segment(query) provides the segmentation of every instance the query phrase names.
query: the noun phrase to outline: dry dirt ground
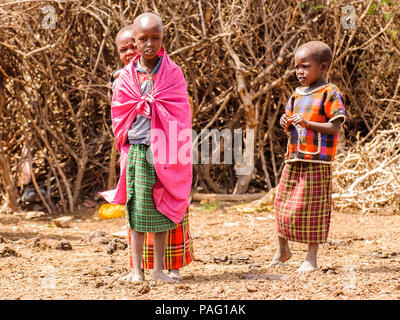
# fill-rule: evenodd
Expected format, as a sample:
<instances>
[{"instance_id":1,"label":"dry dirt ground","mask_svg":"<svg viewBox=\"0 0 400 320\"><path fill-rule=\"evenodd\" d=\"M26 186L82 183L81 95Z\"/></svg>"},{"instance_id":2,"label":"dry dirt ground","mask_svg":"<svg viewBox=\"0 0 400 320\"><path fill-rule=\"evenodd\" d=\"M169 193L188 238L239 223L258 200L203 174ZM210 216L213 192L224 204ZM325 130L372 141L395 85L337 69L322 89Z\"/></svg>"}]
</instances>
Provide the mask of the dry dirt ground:
<instances>
[{"instance_id":1,"label":"dry dirt ground","mask_svg":"<svg viewBox=\"0 0 400 320\"><path fill-rule=\"evenodd\" d=\"M120 231L126 232L124 218L99 220L94 209L81 213L68 228L57 228L51 219L44 217L28 220L22 216L0 213L0 299L125 299L187 299L234 299L256 300L263 299L317 299L400 299L400 216L386 215L384 211L377 215L369 215L333 213L329 241L319 248L319 269L309 274L299 274L295 272L306 255L306 244L291 243L293 257L286 265L275 267L267 266L275 251L276 237L273 214L269 212L243 214L223 205L201 205L197 203L190 207L190 224L196 259L181 270L182 282L175 284L150 283L146 281L144 285L134 285L118 279L128 273L128 251L125 247L127 239L110 244L111 234ZM152 275L146 271L147 279Z\"/></svg>"}]
</instances>

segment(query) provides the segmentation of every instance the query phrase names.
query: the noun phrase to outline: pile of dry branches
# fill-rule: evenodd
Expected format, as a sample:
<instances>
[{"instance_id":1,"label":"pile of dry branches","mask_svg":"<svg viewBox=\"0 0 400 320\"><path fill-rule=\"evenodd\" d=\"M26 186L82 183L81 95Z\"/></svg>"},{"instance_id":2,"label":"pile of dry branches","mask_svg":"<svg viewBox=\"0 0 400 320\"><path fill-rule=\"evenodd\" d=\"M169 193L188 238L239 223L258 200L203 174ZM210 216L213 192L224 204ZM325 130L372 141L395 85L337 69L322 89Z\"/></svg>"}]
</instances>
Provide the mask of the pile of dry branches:
<instances>
[{"instance_id":1,"label":"pile of dry branches","mask_svg":"<svg viewBox=\"0 0 400 320\"><path fill-rule=\"evenodd\" d=\"M389 208L396 213L400 213L400 124L396 124L385 130L378 131L375 137L369 142L365 144L357 143L355 147L351 148L348 152L338 155L335 163L334 176L335 185L334 202L336 208L343 210L347 208L356 209L360 209L365 213L376 211L384 207Z\"/></svg>"},{"instance_id":2,"label":"pile of dry branches","mask_svg":"<svg viewBox=\"0 0 400 320\"><path fill-rule=\"evenodd\" d=\"M121 66L113 39L120 28L132 22L137 15L148 10L161 14L165 28L165 46L168 53L184 71L193 108L193 128L199 133L201 129L255 129L255 171L248 176L236 176L234 164L196 165L193 186L195 191L209 193L241 193L268 190L277 185L282 170L287 137L279 125L279 118L290 95L298 84L294 76L293 53L300 44L315 39L325 41L333 49L334 59L328 78L342 89L347 99L347 119L344 129L347 138L342 143L344 150L353 144L359 131L361 145L375 136L376 130L398 122L400 63L400 34L399 3L395 1L350 1L238 0L161 1L157 0L108 0L96 1L0 0L0 160L0 202L14 210L22 206L20 199L28 187L35 190L44 208L50 212L71 212L86 198L93 198L96 192L114 187L119 174L118 159L113 143L110 115L111 90L108 81L111 71ZM354 13L342 9L347 4L354 8ZM354 27L345 19L355 20Z\"/></svg>"}]
</instances>

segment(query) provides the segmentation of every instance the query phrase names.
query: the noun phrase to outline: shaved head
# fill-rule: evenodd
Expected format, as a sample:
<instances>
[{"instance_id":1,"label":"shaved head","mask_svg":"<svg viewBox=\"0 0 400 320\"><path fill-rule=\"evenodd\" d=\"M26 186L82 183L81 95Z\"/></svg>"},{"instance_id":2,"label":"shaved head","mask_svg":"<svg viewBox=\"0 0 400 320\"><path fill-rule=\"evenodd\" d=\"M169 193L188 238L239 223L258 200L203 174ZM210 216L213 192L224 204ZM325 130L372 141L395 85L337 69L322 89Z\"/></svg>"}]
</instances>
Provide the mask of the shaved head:
<instances>
[{"instance_id":1,"label":"shaved head","mask_svg":"<svg viewBox=\"0 0 400 320\"><path fill-rule=\"evenodd\" d=\"M161 32L163 31L163 27L161 17L153 13L144 13L140 15L134 20L133 26L135 31L136 30L140 28L149 29L151 29L157 27Z\"/></svg>"},{"instance_id":2,"label":"shaved head","mask_svg":"<svg viewBox=\"0 0 400 320\"><path fill-rule=\"evenodd\" d=\"M310 41L300 46L296 51L296 53L301 51L305 51L309 54L311 55L312 59L313 59L320 64L326 62L329 68L332 60L332 52L330 48L326 43L319 41Z\"/></svg>"},{"instance_id":3,"label":"shaved head","mask_svg":"<svg viewBox=\"0 0 400 320\"><path fill-rule=\"evenodd\" d=\"M144 13L135 18L133 25L134 27L134 40L138 50L141 56L139 60L143 63L147 63L149 67L149 70L155 67L159 59L158 54L162 48L163 34L163 27L161 17L153 13Z\"/></svg>"},{"instance_id":4,"label":"shaved head","mask_svg":"<svg viewBox=\"0 0 400 320\"><path fill-rule=\"evenodd\" d=\"M126 33L131 33L129 34L133 35L133 29L134 29L133 25L129 25L124 27L117 33L116 37L116 41L118 41L122 36L123 35Z\"/></svg>"}]
</instances>

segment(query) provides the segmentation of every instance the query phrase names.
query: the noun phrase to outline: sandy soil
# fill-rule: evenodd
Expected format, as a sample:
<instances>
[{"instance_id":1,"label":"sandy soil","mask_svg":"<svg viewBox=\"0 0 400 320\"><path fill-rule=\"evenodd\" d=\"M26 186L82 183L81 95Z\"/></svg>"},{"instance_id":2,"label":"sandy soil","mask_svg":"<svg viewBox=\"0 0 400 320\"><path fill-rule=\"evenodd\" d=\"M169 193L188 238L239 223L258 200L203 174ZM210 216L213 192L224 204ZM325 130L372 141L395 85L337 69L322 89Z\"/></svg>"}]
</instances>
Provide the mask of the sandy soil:
<instances>
[{"instance_id":1,"label":"sandy soil","mask_svg":"<svg viewBox=\"0 0 400 320\"><path fill-rule=\"evenodd\" d=\"M306 255L306 245L291 243L293 257L285 266L269 267L268 263L275 252L276 238L273 214L269 212L246 214L237 212L226 206L216 206L192 204L190 214L190 225L196 258L193 262L181 270L182 282L175 284L154 284L146 281L144 285L136 286L118 279L128 273L128 249L124 249L128 239L110 244L111 234L121 231L126 232L124 218L99 220L93 208L79 214L68 229L56 227L51 219L45 217L30 219L8 214L0 214L0 299L222 299L400 299L400 216L386 215L384 211L378 215L342 214L333 212L329 242L319 248L319 270L308 274L299 274L295 272ZM146 277L150 280L150 273L146 271Z\"/></svg>"}]
</instances>

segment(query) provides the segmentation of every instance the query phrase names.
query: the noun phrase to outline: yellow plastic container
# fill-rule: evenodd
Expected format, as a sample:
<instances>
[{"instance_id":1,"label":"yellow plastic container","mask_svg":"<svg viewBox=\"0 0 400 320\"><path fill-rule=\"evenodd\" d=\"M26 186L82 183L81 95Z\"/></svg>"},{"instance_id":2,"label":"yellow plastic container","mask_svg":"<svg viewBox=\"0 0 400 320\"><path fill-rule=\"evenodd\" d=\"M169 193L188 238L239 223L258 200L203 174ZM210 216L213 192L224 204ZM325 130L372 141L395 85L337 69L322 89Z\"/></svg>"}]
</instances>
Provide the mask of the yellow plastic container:
<instances>
[{"instance_id":1,"label":"yellow plastic container","mask_svg":"<svg viewBox=\"0 0 400 320\"><path fill-rule=\"evenodd\" d=\"M123 217L125 214L125 206L123 205L107 204L103 204L98 210L98 215L100 219L106 219Z\"/></svg>"}]
</instances>

